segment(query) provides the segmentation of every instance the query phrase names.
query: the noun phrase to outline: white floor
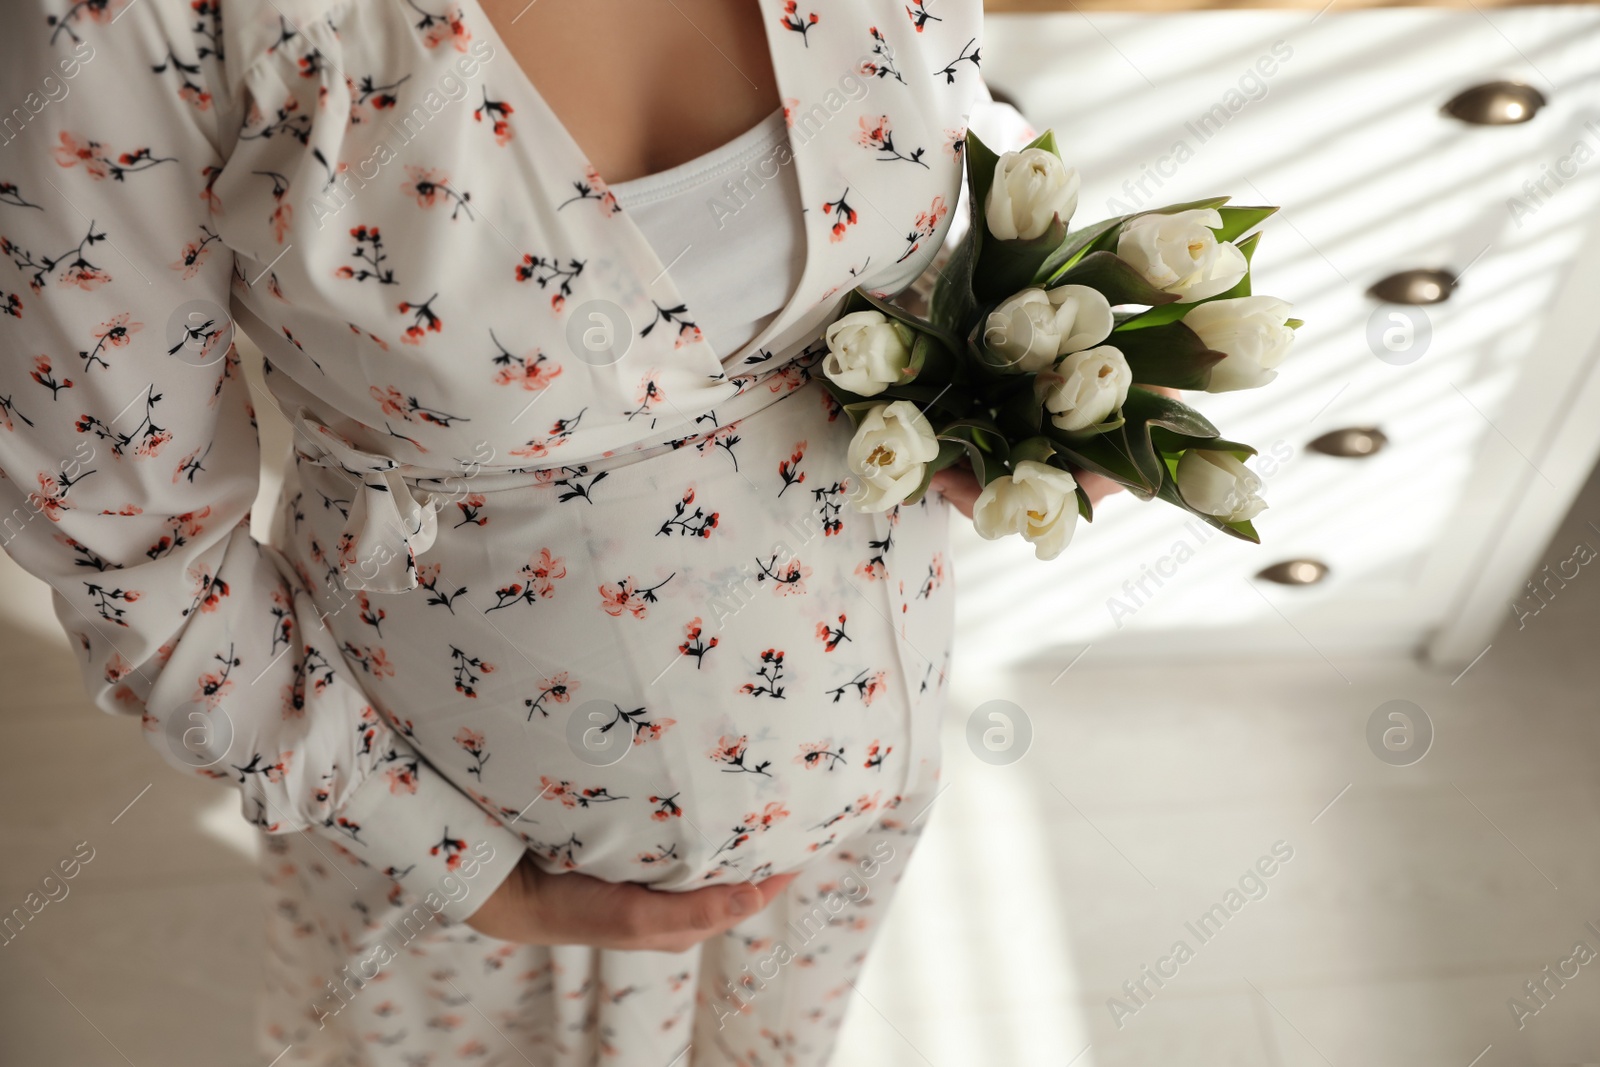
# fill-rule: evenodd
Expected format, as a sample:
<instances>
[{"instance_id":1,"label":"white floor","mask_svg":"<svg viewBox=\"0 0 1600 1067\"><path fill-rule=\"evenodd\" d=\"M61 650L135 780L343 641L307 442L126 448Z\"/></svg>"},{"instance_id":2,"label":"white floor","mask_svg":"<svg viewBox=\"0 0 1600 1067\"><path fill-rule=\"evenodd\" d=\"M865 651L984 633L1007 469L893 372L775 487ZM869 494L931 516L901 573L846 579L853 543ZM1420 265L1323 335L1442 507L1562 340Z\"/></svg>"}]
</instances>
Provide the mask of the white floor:
<instances>
[{"instance_id":1,"label":"white floor","mask_svg":"<svg viewBox=\"0 0 1600 1067\"><path fill-rule=\"evenodd\" d=\"M1158 670L1096 664L1092 652L1065 672L988 677L980 663L960 662L947 751L948 781L846 1028L843 1067L1184 1064L1492 1067L1600 1062L1600 960L1580 968L1520 1030L1507 1004L1544 966L1558 967L1579 940L1600 951L1600 863L1600 655L1600 581L1584 573L1520 632L1509 624L1486 655L1455 682L1402 660L1327 663L1317 656ZM10 911L83 841L94 851L69 889L0 952L0 1062L10 1067L250 1065L249 1008L259 937L248 917L258 889L231 791L167 769L129 721L99 715L78 694L75 665L38 584L0 561L0 827L0 910ZM1388 766L1369 751L1363 730L1373 708L1397 697L1424 707L1437 731L1431 752L1411 767ZM1010 699L1028 715L1036 736L1019 763L991 767L970 754L963 729L967 713L989 699ZM1294 854L1205 942L1187 928L1281 840ZM1582 495L1545 559L1565 558L1600 516L1600 481ZM1194 955L1135 1002L1121 989L1182 939ZM1117 1022L1106 1002L1115 995L1132 1011Z\"/></svg>"},{"instance_id":2,"label":"white floor","mask_svg":"<svg viewBox=\"0 0 1600 1067\"><path fill-rule=\"evenodd\" d=\"M1600 956L1586 966L1565 962L1580 941L1600 954L1600 616L1600 580L1583 573L1519 632L1511 616L1486 654L1460 678L1432 673L1405 659L1326 662L1318 656L1138 671L1086 657L1033 676L985 677L980 663L957 663L957 717L992 699L1011 700L1029 716L1036 736L1024 759L1010 766L989 766L970 755L960 721L948 733L949 786L931 814L928 838L851 1020L846 1064L1232 1065L1447 1066L1600 1063ZM1429 715L1436 735L1424 759L1404 768L1379 761L1364 738L1368 716L1389 699L1411 700ZM1600 479L1592 480L1540 562L1567 558L1580 540L1600 551ZM1278 841L1294 851L1260 887L1251 880L1222 928L1190 929ZM1161 987L1143 975L1181 939L1194 952ZM1549 978L1544 1007L1523 986L1547 966L1568 973L1564 986ZM1537 1013L1518 1020L1507 1003L1516 996ZM1127 980L1146 984L1138 1002L1123 992Z\"/></svg>"}]
</instances>

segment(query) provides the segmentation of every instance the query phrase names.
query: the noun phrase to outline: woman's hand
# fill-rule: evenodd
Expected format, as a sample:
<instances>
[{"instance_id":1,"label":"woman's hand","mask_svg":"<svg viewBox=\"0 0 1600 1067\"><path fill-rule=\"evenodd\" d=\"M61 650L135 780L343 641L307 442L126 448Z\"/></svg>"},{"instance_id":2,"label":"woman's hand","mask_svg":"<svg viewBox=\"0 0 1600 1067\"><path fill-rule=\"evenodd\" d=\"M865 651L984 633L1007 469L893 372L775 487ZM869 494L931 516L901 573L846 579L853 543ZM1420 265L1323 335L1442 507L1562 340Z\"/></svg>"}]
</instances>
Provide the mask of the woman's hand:
<instances>
[{"instance_id":1,"label":"woman's hand","mask_svg":"<svg viewBox=\"0 0 1600 1067\"><path fill-rule=\"evenodd\" d=\"M501 940L536 945L586 945L604 949L683 952L724 931L764 909L797 875L780 875L755 883L712 886L685 892L663 892L632 883L611 883L577 873L549 874L540 869L526 853L518 865L466 922L476 931Z\"/></svg>"},{"instance_id":2,"label":"woman's hand","mask_svg":"<svg viewBox=\"0 0 1600 1067\"><path fill-rule=\"evenodd\" d=\"M957 464L936 472L930 483L930 490L941 495L964 516L971 520L974 505L981 490L968 461L964 459ZM1100 475L1073 467L1071 471L1076 482L1085 489L1092 506L1097 506L1104 497L1123 490L1123 486Z\"/></svg>"},{"instance_id":3,"label":"woman's hand","mask_svg":"<svg viewBox=\"0 0 1600 1067\"><path fill-rule=\"evenodd\" d=\"M981 490L967 458L955 465L936 472L930 482L930 491L937 492L968 519L972 519L973 507ZM1125 489L1122 485L1100 475L1073 467L1069 468L1075 479L1088 495L1091 505L1097 507L1102 498ZM1146 386L1149 390L1180 400L1180 390L1169 387Z\"/></svg>"}]
</instances>

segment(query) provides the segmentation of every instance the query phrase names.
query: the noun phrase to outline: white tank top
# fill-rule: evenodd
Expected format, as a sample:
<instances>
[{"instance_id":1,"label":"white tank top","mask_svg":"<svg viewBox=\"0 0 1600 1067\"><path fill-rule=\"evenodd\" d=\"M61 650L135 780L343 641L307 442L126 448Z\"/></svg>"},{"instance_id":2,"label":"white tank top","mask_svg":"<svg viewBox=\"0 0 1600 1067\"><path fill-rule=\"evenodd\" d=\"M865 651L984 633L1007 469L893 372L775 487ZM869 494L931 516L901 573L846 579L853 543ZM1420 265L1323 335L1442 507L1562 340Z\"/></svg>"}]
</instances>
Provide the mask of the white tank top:
<instances>
[{"instance_id":1,"label":"white tank top","mask_svg":"<svg viewBox=\"0 0 1600 1067\"><path fill-rule=\"evenodd\" d=\"M745 347L782 309L798 285L806 253L800 198L782 108L721 147L667 170L609 186L611 192L644 233L681 293L690 316L719 357L726 359Z\"/></svg>"}]
</instances>

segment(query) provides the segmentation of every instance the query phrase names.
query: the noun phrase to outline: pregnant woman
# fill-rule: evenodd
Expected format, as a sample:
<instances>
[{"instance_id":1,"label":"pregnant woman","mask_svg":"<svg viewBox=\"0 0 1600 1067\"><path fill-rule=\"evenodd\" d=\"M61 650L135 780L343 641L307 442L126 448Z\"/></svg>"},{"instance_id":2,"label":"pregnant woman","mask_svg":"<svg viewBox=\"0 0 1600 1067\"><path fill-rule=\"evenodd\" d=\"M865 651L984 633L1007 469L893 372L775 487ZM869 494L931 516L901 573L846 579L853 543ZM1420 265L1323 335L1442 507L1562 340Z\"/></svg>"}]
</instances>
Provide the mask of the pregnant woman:
<instances>
[{"instance_id":1,"label":"pregnant woman","mask_svg":"<svg viewBox=\"0 0 1600 1067\"><path fill-rule=\"evenodd\" d=\"M929 269L956 212L969 121L999 149L1020 147L1033 131L982 87L979 0L27 0L7 19L0 185L0 451L6 551L49 585L98 707L141 719L149 741L174 765L235 784L263 837L269 949L258 1062L287 1064L824 1064L868 951L938 788L937 722L949 684L953 598L948 509L975 491L953 476L921 502L874 515L850 510L849 422L817 381L822 332L853 287L894 295ZM269 539L249 533L261 459L255 417L274 407L294 428ZM251 394L231 340L237 322L263 350L266 391Z\"/></svg>"}]
</instances>

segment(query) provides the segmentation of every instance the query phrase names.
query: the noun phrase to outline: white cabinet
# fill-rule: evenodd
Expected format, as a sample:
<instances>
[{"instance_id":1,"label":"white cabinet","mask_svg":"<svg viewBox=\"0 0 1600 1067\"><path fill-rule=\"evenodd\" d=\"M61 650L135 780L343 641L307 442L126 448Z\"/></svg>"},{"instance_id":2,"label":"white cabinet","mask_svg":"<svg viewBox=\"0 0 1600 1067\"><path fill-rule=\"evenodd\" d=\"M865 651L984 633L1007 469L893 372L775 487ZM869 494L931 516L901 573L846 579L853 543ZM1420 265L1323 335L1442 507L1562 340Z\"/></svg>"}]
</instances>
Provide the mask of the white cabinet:
<instances>
[{"instance_id":1,"label":"white cabinet","mask_svg":"<svg viewBox=\"0 0 1600 1067\"><path fill-rule=\"evenodd\" d=\"M1256 290L1288 298L1307 322L1276 383L1261 391L1188 397L1230 437L1255 443L1271 507L1256 520L1262 546L1201 534L1176 508L1114 497L1057 561L1038 563L1020 542L983 542L961 523L957 579L962 591L962 651L976 662L1069 662L1089 645L1094 656L1266 651L1323 656L1338 671L1341 655L1377 651L1429 654L1443 669L1461 670L1490 642L1530 569L1571 556L1571 545L1537 560L1600 450L1600 11L1590 6L1492 10L1223 11L1146 15L1101 13L990 17L985 73L1041 129L1049 126L1083 178L1078 224L1145 206L1231 193L1238 204L1279 203L1255 260ZM1368 328L1381 306L1365 294L1370 284L1400 269L1451 269L1462 281L1448 301L1427 307L1410 357L1379 359ZM1531 122L1496 127L1467 125L1439 111L1461 89L1500 78L1534 85L1549 101ZM1378 426L1389 446L1366 460L1337 459L1306 450L1317 435L1344 426ZM1301 556L1326 562L1329 576L1311 587L1286 587L1251 579L1265 565Z\"/></svg>"}]
</instances>

